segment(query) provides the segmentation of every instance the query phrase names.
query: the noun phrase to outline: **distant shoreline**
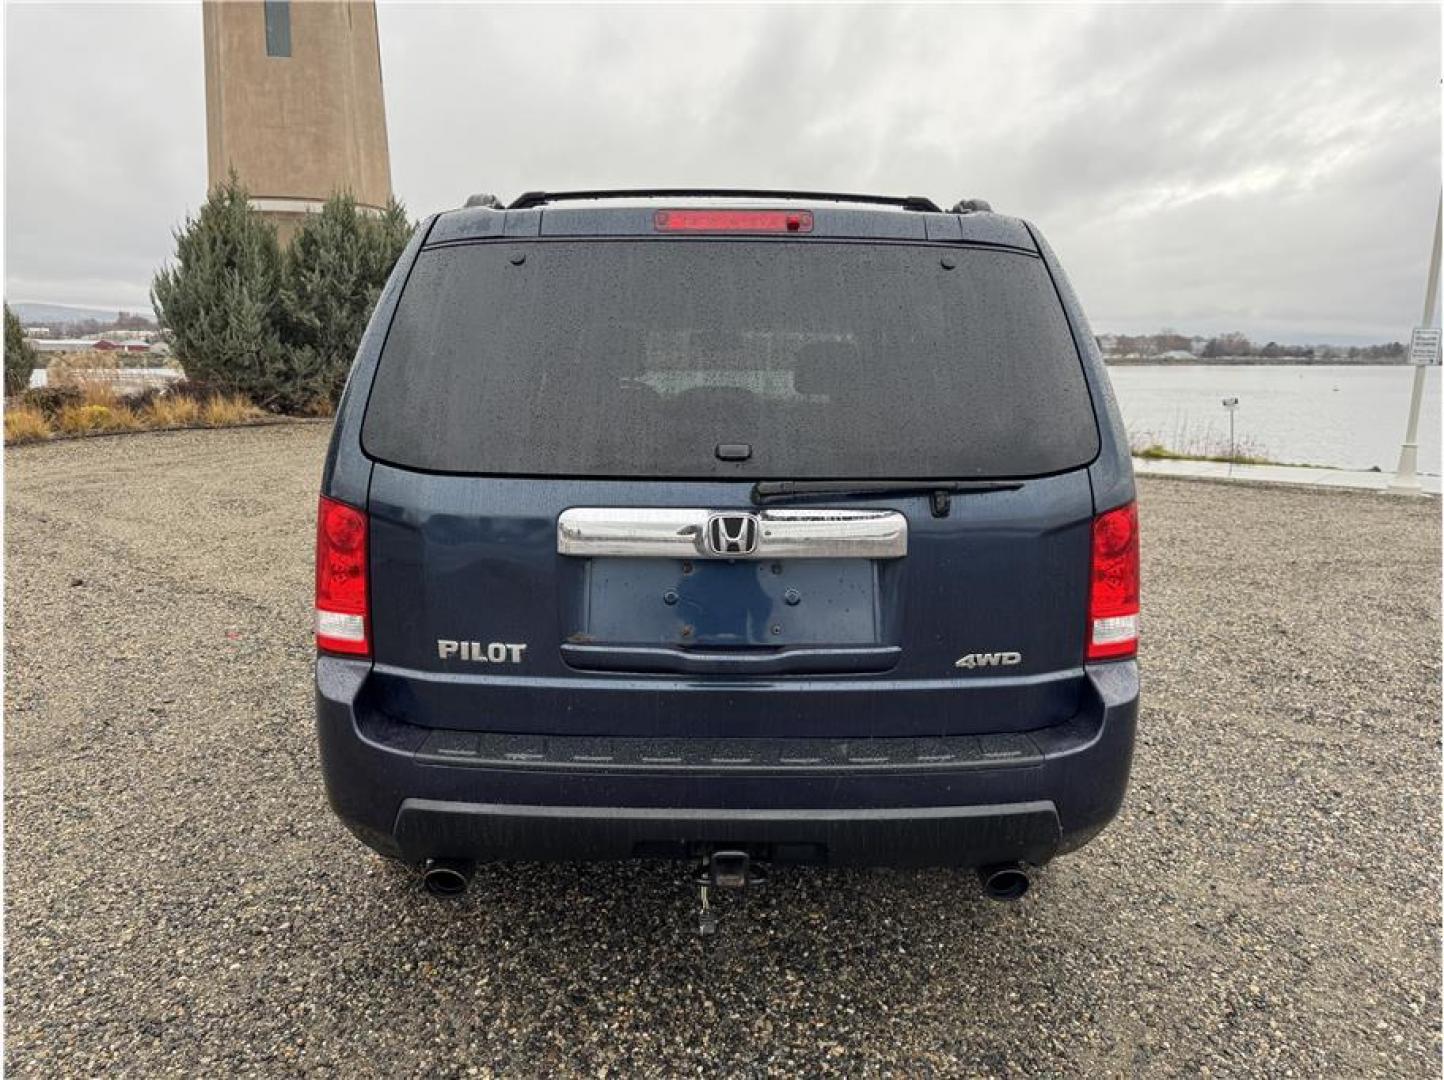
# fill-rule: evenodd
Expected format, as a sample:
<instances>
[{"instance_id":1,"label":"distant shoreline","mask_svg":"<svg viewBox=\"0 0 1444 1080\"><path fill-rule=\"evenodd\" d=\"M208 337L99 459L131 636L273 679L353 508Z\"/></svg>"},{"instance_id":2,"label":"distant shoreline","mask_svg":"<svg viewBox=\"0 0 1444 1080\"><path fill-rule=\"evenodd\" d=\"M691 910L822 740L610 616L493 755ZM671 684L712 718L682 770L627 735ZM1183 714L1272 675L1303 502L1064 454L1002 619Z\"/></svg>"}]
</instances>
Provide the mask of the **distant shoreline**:
<instances>
[{"instance_id":1,"label":"distant shoreline","mask_svg":"<svg viewBox=\"0 0 1444 1080\"><path fill-rule=\"evenodd\" d=\"M1129 356L1125 357L1110 357L1104 356L1106 366L1263 366L1286 367L1367 367L1386 366L1390 367L1411 366L1405 358L1365 359L1329 358L1312 359L1251 357L1226 357L1210 358L1196 357L1187 359L1175 358Z\"/></svg>"}]
</instances>

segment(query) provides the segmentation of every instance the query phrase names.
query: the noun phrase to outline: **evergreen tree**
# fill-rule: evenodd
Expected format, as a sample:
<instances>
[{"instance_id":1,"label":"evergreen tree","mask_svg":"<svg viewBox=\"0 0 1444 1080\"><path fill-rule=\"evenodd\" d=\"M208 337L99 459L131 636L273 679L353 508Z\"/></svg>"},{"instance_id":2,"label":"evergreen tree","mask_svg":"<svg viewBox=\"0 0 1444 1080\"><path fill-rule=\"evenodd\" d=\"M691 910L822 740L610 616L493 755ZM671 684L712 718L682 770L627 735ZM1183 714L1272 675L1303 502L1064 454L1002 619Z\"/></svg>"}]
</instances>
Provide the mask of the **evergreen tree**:
<instances>
[{"instance_id":1,"label":"evergreen tree","mask_svg":"<svg viewBox=\"0 0 1444 1080\"><path fill-rule=\"evenodd\" d=\"M338 401L357 348L378 297L413 228L402 205L393 200L381 216L362 211L350 195L340 194L329 199L319 213L308 217L294 237L285 258L281 296L283 335L292 349L298 376L313 389L314 405L332 408Z\"/></svg>"},{"instance_id":2,"label":"evergreen tree","mask_svg":"<svg viewBox=\"0 0 1444 1080\"><path fill-rule=\"evenodd\" d=\"M274 228L250 208L247 194L234 174L212 191L195 219L188 218L176 234L176 262L156 273L150 292L159 323L171 334L172 346L188 377L244 394L260 406L284 411L300 408L317 390L306 382L279 333L279 296L283 261Z\"/></svg>"},{"instance_id":3,"label":"evergreen tree","mask_svg":"<svg viewBox=\"0 0 1444 1080\"><path fill-rule=\"evenodd\" d=\"M4 391L7 396L21 393L28 387L31 374L36 365L36 357L34 349L26 339L20 322L6 303L3 308L4 326Z\"/></svg>"}]
</instances>

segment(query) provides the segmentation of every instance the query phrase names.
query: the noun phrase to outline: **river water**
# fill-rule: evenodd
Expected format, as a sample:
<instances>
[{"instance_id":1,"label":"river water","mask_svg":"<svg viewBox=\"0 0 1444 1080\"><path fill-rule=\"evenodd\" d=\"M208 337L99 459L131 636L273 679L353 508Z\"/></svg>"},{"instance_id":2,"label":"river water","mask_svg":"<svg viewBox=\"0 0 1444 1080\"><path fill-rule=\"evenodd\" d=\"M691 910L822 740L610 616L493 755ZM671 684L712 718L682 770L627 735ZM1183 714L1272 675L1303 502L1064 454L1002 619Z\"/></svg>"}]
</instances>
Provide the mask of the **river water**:
<instances>
[{"instance_id":1,"label":"river water","mask_svg":"<svg viewBox=\"0 0 1444 1080\"><path fill-rule=\"evenodd\" d=\"M1261 365L1118 365L1109 369L1134 448L1153 443L1191 453L1227 451L1230 420L1220 401L1228 396L1239 400L1235 420L1239 450L1278 462L1393 471L1406 425L1413 370L1411 366ZM1427 369L1419 444L1419 472L1440 473L1440 368Z\"/></svg>"}]
</instances>

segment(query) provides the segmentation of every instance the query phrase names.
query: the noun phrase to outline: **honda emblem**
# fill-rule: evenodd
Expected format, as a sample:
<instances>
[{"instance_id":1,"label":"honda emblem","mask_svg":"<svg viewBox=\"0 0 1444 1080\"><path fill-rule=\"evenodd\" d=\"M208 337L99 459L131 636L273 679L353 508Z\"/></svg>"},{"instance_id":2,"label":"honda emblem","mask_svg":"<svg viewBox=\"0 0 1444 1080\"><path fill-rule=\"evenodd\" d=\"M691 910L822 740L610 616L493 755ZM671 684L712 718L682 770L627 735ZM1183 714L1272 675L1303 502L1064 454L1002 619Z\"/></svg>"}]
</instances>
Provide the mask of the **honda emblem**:
<instances>
[{"instance_id":1,"label":"honda emblem","mask_svg":"<svg viewBox=\"0 0 1444 1080\"><path fill-rule=\"evenodd\" d=\"M705 544L709 553L717 556L730 557L751 555L757 550L759 535L759 523L756 515L748 513L712 514L707 521L705 531Z\"/></svg>"}]
</instances>

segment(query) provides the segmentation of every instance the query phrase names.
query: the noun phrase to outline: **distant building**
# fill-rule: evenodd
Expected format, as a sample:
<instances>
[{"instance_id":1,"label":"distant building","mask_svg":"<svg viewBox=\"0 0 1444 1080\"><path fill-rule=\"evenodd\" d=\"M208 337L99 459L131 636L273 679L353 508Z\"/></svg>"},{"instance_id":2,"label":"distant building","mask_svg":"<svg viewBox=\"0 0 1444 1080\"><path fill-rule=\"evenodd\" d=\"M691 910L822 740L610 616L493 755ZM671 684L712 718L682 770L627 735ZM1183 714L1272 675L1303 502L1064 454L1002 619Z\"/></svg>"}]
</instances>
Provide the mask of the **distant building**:
<instances>
[{"instance_id":1,"label":"distant building","mask_svg":"<svg viewBox=\"0 0 1444 1080\"><path fill-rule=\"evenodd\" d=\"M151 346L147 342L135 340L127 340L119 341L103 338L90 343L90 347L98 351L119 351L129 353L145 353L150 351Z\"/></svg>"},{"instance_id":2,"label":"distant building","mask_svg":"<svg viewBox=\"0 0 1444 1080\"><path fill-rule=\"evenodd\" d=\"M39 352L75 352L86 351L94 348L96 343L94 339L60 338L51 338L49 339L35 339L30 341L32 348Z\"/></svg>"},{"instance_id":3,"label":"distant building","mask_svg":"<svg viewBox=\"0 0 1444 1080\"><path fill-rule=\"evenodd\" d=\"M251 195L253 206L275 222L283 240L288 240L307 213L316 211L335 192L349 192L361 206L380 212L392 195L375 6L372 0L292 3L281 0L203 0L203 15L209 181L212 187L225 180L232 168Z\"/></svg>"},{"instance_id":4,"label":"distant building","mask_svg":"<svg viewBox=\"0 0 1444 1080\"><path fill-rule=\"evenodd\" d=\"M64 353L94 351L108 352L117 350L128 353L149 353L153 348L149 342L138 340L117 341L106 338L72 338L68 339L34 339L29 342L37 352L54 353Z\"/></svg>"}]
</instances>

